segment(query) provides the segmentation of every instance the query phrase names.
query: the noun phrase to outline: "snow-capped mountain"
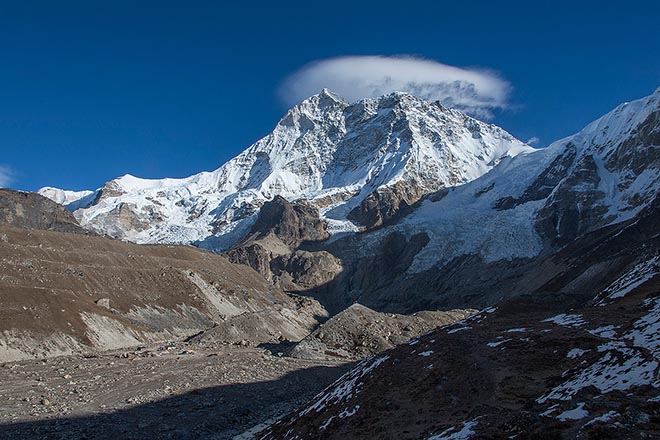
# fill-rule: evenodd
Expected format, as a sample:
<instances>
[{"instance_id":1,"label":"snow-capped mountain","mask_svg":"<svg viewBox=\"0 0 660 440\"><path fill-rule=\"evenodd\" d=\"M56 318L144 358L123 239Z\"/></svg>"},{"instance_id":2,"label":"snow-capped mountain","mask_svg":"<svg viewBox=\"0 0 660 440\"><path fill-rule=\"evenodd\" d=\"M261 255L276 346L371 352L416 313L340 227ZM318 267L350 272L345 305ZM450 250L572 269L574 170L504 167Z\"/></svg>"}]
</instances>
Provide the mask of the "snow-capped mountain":
<instances>
[{"instance_id":1,"label":"snow-capped mountain","mask_svg":"<svg viewBox=\"0 0 660 440\"><path fill-rule=\"evenodd\" d=\"M89 190L77 191L72 191L49 187L44 187L38 190L39 194L52 200L57 203L70 207L73 204L94 194L94 191Z\"/></svg>"},{"instance_id":2,"label":"snow-capped mountain","mask_svg":"<svg viewBox=\"0 0 660 440\"><path fill-rule=\"evenodd\" d=\"M331 232L357 230L355 210L364 200L379 189L390 188L407 204L414 203L425 194L471 181L486 173L503 159L534 150L498 127L478 121L458 111L402 93L396 93L351 104L326 89L287 112L271 133L213 172L205 172L183 179L148 180L126 175L107 183L92 196L78 197L51 189L40 191L43 195L74 204L70 206L83 227L140 243L194 243L219 251L239 239L251 225L260 205L278 195L290 200L303 198L312 201L321 211Z\"/></svg>"},{"instance_id":3,"label":"snow-capped mountain","mask_svg":"<svg viewBox=\"0 0 660 440\"><path fill-rule=\"evenodd\" d=\"M429 200L395 227L410 235L423 231L429 234L430 242L417 256L410 271L417 272L464 254L478 254L488 262L519 257L534 257L548 244L564 244L578 236L607 225L630 219L651 202L660 191L660 88L650 96L623 104L590 124L578 133L555 142L546 148L530 151L505 159L491 171L467 184L453 189L443 198L434 202Z\"/></svg>"},{"instance_id":4,"label":"snow-capped mountain","mask_svg":"<svg viewBox=\"0 0 660 440\"><path fill-rule=\"evenodd\" d=\"M568 244L593 232L634 221L639 213L657 201L660 190L660 88L652 95L620 106L587 126L578 133L558 141L543 149L528 151L504 159L488 173L465 184L434 193L397 222L375 230L350 236L336 236L327 243L314 246L314 250L326 250L343 262L343 269L332 282L319 286L309 293L331 310L340 310L354 302L382 311L407 313L421 310L466 307L480 308L524 290L545 289L546 276L529 277L533 273L548 273L538 267ZM557 261L549 264L563 264L564 257L558 257Z\"/></svg>"},{"instance_id":5,"label":"snow-capped mountain","mask_svg":"<svg viewBox=\"0 0 660 440\"><path fill-rule=\"evenodd\" d=\"M346 262L335 288L323 286L310 293L339 309L355 302L383 311L440 308L452 303L483 308L481 312L457 323L440 328L367 359L299 409L278 420L255 437L264 440L300 438L367 438L377 432L380 438L466 439L471 438L659 438L658 407L660 396L660 135L660 88L651 96L622 105L578 132L546 148L507 159L480 178L442 194L436 194L396 224L372 232L338 239L331 248Z\"/></svg>"}]
</instances>

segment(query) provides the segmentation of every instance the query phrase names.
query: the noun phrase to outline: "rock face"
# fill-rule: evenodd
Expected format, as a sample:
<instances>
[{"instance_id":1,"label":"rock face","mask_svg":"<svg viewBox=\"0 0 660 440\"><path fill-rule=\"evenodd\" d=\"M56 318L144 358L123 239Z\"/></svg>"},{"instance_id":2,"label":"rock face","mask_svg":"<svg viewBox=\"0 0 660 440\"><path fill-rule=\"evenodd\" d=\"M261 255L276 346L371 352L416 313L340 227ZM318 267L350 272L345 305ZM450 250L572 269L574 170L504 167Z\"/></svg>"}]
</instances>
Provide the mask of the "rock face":
<instances>
[{"instance_id":1,"label":"rock face","mask_svg":"<svg viewBox=\"0 0 660 440\"><path fill-rule=\"evenodd\" d=\"M340 261L327 251L309 252L296 249L303 244L323 241L329 237L325 222L319 219L319 210L305 201L290 202L277 195L273 200L265 203L262 207L255 222L247 236L224 254L233 262L248 265L279 286L289 291L305 290L325 284L334 279L342 269Z\"/></svg>"},{"instance_id":2,"label":"rock face","mask_svg":"<svg viewBox=\"0 0 660 440\"><path fill-rule=\"evenodd\" d=\"M400 92L351 104L326 90L288 111L271 133L213 172L202 173L183 179L146 180L127 175L107 183L93 195L76 200L69 205L84 228L141 243L192 243L217 251L225 250L242 238L249 230L263 204L278 195L288 200L306 199L321 210L321 216L328 221L329 233L359 229L347 216L369 229L395 218L425 194L471 181L487 172L503 159L532 149L496 126L480 122L460 112ZM43 194L61 198L57 190L50 189Z\"/></svg>"},{"instance_id":3,"label":"rock face","mask_svg":"<svg viewBox=\"0 0 660 440\"><path fill-rule=\"evenodd\" d=\"M324 251L310 252L302 250L297 250L288 255L280 256L271 263L271 269L278 284L285 290L290 291L308 290L316 287L324 285L334 280L343 269L341 261L329 252Z\"/></svg>"},{"instance_id":4,"label":"rock face","mask_svg":"<svg viewBox=\"0 0 660 440\"><path fill-rule=\"evenodd\" d=\"M327 232L325 223L319 217L319 210L307 201L301 200L290 202L280 196L276 196L273 200L264 204L260 210L255 223L251 229L251 234L256 241L272 233L289 247L296 247L307 241L323 241L331 235Z\"/></svg>"},{"instance_id":5,"label":"rock face","mask_svg":"<svg viewBox=\"0 0 660 440\"><path fill-rule=\"evenodd\" d=\"M412 208L406 216L377 230L335 238L331 242L308 246L305 250L328 251L341 261L344 270L333 281L307 291L335 313L356 301L378 311L409 313L415 311L466 307L481 308L520 292L540 289L550 273L564 264L558 256L563 248L579 238L615 225L625 224L653 203L660 190L660 164L656 142L659 130L660 89L651 96L619 106L578 133L542 149L504 160L483 176L463 185L427 196Z\"/></svg>"},{"instance_id":6,"label":"rock face","mask_svg":"<svg viewBox=\"0 0 660 440\"><path fill-rule=\"evenodd\" d=\"M67 232L85 233L72 214L60 205L43 196L33 193L23 192L6 189L0 189L0 223L8 224L16 227Z\"/></svg>"},{"instance_id":7,"label":"rock face","mask_svg":"<svg viewBox=\"0 0 660 440\"><path fill-rule=\"evenodd\" d=\"M364 199L360 204L349 212L347 218L369 230L392 222L402 217L411 212L413 207L427 192L425 187L420 185L414 181L409 182L398 182L390 186L379 188Z\"/></svg>"}]
</instances>

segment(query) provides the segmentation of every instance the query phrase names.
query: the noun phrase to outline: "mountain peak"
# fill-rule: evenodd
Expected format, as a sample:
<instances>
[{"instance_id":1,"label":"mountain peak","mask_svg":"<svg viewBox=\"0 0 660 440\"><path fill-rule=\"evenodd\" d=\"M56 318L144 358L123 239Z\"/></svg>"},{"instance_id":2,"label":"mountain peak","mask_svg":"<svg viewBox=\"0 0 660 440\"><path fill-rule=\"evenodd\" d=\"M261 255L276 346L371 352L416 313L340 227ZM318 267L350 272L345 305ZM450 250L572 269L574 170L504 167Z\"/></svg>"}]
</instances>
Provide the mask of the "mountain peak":
<instances>
[{"instance_id":1,"label":"mountain peak","mask_svg":"<svg viewBox=\"0 0 660 440\"><path fill-rule=\"evenodd\" d=\"M338 103L347 103L347 101L341 96L340 95L333 92L327 88L323 88L321 92L317 95L321 99L330 99Z\"/></svg>"},{"instance_id":2,"label":"mountain peak","mask_svg":"<svg viewBox=\"0 0 660 440\"><path fill-rule=\"evenodd\" d=\"M530 148L501 129L472 119L458 111L441 107L405 92L396 92L377 98L370 98L351 104L330 90L324 89L289 110L271 133L216 170L182 179L142 179L127 175L106 184L92 205L75 212L81 223L92 229L140 242L196 243L217 250L225 248L249 228L259 207L277 195L291 201L302 198L309 200L318 207L334 231L357 230L349 217L349 213L377 191L383 190L395 198L405 195L407 204L412 204L427 193L468 182L486 173L505 156L513 156ZM125 230L114 228L117 218L124 219Z\"/></svg>"}]
</instances>

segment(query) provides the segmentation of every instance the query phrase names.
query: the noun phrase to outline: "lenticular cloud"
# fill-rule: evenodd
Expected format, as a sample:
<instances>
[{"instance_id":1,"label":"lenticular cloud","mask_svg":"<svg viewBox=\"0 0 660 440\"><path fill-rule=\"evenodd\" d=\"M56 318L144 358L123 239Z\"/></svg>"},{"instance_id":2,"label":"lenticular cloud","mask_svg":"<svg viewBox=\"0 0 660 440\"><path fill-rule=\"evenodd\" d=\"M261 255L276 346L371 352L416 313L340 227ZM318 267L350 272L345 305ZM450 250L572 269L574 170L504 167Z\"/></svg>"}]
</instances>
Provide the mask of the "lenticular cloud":
<instances>
[{"instance_id":1,"label":"lenticular cloud","mask_svg":"<svg viewBox=\"0 0 660 440\"><path fill-rule=\"evenodd\" d=\"M375 97L396 91L406 92L430 101L439 101L449 107L453 107L474 115L487 118L492 116L492 110L506 108L510 84L492 72L483 70L460 68L429 60L411 57L359 56L346 56L318 61L308 64L285 79L279 90L280 97L289 105L295 104L326 87L352 102L365 98Z\"/></svg>"}]
</instances>

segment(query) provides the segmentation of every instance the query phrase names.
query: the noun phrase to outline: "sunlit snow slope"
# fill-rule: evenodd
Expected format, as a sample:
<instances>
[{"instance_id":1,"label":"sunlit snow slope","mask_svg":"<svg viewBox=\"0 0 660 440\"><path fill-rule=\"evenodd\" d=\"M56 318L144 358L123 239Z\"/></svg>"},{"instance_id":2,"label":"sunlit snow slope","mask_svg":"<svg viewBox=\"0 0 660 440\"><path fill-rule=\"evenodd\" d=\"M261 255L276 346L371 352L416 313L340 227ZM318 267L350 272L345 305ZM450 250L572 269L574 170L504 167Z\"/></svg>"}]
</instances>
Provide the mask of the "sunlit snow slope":
<instances>
[{"instance_id":1,"label":"sunlit snow slope","mask_svg":"<svg viewBox=\"0 0 660 440\"><path fill-rule=\"evenodd\" d=\"M376 233L384 236L392 229L402 229L410 235L422 231L429 234L430 242L417 256L410 270L416 272L461 255L478 253L488 262L507 258L536 256L546 244L562 245L579 236L601 227L632 218L660 193L660 88L650 96L624 104L588 125L578 133L553 143L547 148L530 151L502 160L492 171L464 185L452 189L446 196L435 202L428 200L398 225Z\"/></svg>"},{"instance_id":2,"label":"sunlit snow slope","mask_svg":"<svg viewBox=\"0 0 660 440\"><path fill-rule=\"evenodd\" d=\"M288 111L271 133L216 170L181 179L148 180L126 175L105 184L94 196L74 201L75 215L84 227L103 233L141 243L193 243L216 250L222 250L235 241L249 228L259 207L267 200L280 195L290 200L304 198L314 201L328 221L331 232L358 229L347 218L349 212L377 188L407 185L420 195L469 182L487 172L503 159L533 150L498 127L478 121L458 111L400 92L351 104L326 90ZM41 194L60 198L61 193L50 190Z\"/></svg>"}]
</instances>

